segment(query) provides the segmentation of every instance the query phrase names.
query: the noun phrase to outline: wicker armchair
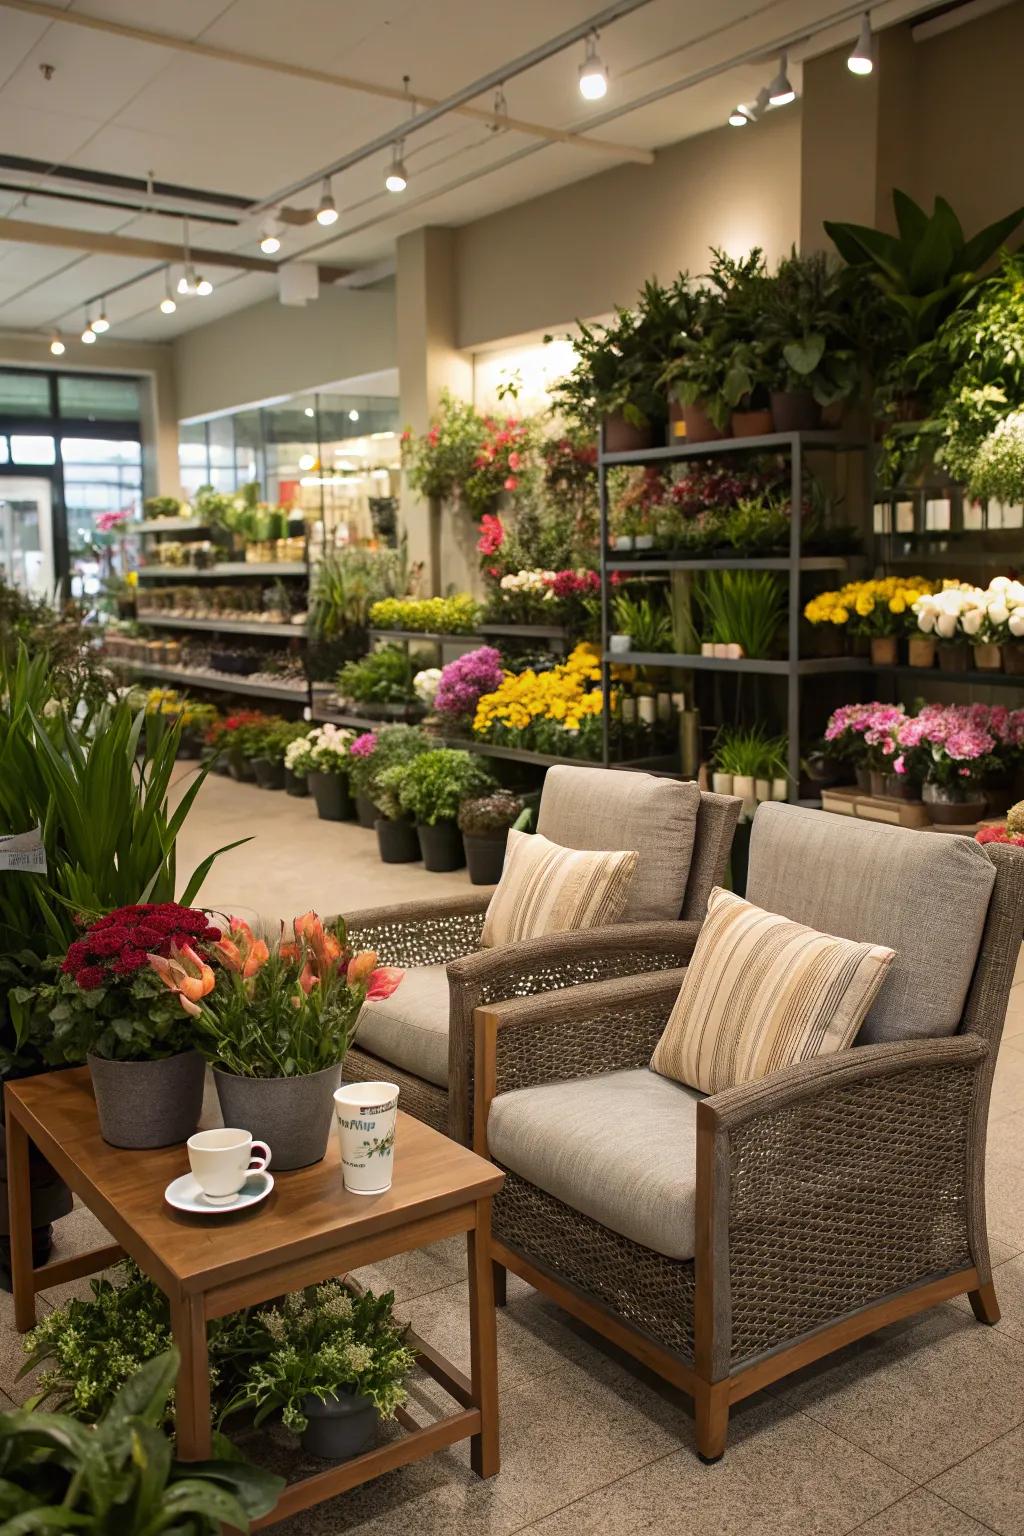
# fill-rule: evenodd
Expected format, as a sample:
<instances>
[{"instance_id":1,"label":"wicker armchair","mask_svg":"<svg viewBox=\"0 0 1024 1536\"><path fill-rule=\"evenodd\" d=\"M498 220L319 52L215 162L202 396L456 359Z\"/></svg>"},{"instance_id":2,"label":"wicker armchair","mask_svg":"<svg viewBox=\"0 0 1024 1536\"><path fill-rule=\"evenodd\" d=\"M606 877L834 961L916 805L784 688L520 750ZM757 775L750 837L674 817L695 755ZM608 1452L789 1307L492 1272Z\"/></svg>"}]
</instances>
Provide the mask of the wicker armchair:
<instances>
[{"instance_id":1,"label":"wicker armchair","mask_svg":"<svg viewBox=\"0 0 1024 1536\"><path fill-rule=\"evenodd\" d=\"M406 967L404 983L386 1004L368 1004L360 1021L358 1043L346 1056L345 1080L390 1079L400 1084L403 1108L462 1142L471 1140L471 1093L473 1069L473 1010L481 1004L601 979L686 965L712 888L724 878L740 806L739 800L699 792L695 784L589 768L559 767L548 770L537 826L550 840L575 848L638 848L642 878L621 923L572 934L559 934L510 946L480 949L480 936L492 887L452 898L427 900L346 914L353 943L376 950L382 963Z\"/></svg>"},{"instance_id":2,"label":"wicker armchair","mask_svg":"<svg viewBox=\"0 0 1024 1536\"><path fill-rule=\"evenodd\" d=\"M659 1076L647 1067L682 981L682 971L608 981L480 1008L476 1014L475 1148L505 1169L506 1181L493 1209L492 1260L518 1274L694 1398L698 1454L710 1462L724 1454L730 1405L811 1361L898 1319L965 1292L979 1321L998 1321L985 1222L984 1151L992 1073L1024 925L1024 854L999 845L982 848L965 838L885 828L782 806L757 811L751 847L750 899L803 922L822 904L820 929L862 941L868 924L898 955L853 1048L805 1062L708 1098Z\"/></svg>"}]
</instances>

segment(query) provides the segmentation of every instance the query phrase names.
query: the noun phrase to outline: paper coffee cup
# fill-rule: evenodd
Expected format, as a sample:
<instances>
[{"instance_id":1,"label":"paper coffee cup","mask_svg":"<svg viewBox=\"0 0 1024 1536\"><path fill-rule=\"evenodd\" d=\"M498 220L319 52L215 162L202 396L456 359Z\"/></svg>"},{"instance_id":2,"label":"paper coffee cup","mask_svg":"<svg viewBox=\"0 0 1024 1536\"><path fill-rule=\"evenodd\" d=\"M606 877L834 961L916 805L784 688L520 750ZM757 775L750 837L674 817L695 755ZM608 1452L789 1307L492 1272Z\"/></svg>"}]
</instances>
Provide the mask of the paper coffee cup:
<instances>
[{"instance_id":1,"label":"paper coffee cup","mask_svg":"<svg viewBox=\"0 0 1024 1536\"><path fill-rule=\"evenodd\" d=\"M395 1083L382 1081L347 1084L335 1091L334 1098L344 1184L349 1192L360 1194L378 1194L392 1187L394 1146L399 1088Z\"/></svg>"}]
</instances>

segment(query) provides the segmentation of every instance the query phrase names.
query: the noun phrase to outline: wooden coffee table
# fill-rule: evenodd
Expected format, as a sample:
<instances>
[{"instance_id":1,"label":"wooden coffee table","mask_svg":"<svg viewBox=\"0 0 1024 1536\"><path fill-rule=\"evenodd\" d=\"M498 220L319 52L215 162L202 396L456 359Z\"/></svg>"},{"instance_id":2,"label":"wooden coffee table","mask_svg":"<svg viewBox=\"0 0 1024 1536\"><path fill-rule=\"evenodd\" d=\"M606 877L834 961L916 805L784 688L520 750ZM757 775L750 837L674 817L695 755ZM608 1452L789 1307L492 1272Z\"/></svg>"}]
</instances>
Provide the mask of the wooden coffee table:
<instances>
[{"instance_id":1,"label":"wooden coffee table","mask_svg":"<svg viewBox=\"0 0 1024 1536\"><path fill-rule=\"evenodd\" d=\"M189 1168L185 1146L136 1152L111 1148L100 1135L89 1073L84 1067L7 1083L6 1106L11 1255L16 1327L23 1332L34 1326L36 1292L103 1269L127 1253L169 1298L172 1330L181 1358L176 1395L177 1451L182 1459L204 1459L211 1453L210 1394L206 1327L209 1320L456 1234L467 1234L471 1375L468 1379L422 1340L409 1336L420 1365L454 1400L459 1410L423 1428L403 1409L396 1415L405 1435L286 1487L272 1513L253 1523L259 1529L465 1438L471 1438L471 1464L480 1477L491 1477L499 1468L495 1311L489 1245L491 1200L504 1178L492 1164L406 1114L398 1114L394 1187L378 1197L350 1195L343 1186L336 1136L332 1136L326 1160L310 1168L276 1175L275 1189L262 1204L236 1216L194 1217L175 1212L162 1199L166 1184ZM32 1261L28 1154L30 1139L116 1240L114 1244L34 1268Z\"/></svg>"}]
</instances>

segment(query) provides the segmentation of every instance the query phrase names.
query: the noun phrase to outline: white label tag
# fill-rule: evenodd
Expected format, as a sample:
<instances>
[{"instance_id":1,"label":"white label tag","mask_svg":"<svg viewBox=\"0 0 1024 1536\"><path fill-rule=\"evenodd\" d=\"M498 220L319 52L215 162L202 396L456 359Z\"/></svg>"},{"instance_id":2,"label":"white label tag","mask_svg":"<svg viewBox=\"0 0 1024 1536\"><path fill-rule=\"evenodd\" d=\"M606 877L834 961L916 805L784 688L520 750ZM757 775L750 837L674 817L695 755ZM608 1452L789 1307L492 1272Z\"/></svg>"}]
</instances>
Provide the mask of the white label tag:
<instances>
[{"instance_id":1,"label":"white label tag","mask_svg":"<svg viewBox=\"0 0 1024 1536\"><path fill-rule=\"evenodd\" d=\"M46 855L42 840L41 826L24 833L18 834L0 835L0 870L27 872L45 874L47 870Z\"/></svg>"}]
</instances>

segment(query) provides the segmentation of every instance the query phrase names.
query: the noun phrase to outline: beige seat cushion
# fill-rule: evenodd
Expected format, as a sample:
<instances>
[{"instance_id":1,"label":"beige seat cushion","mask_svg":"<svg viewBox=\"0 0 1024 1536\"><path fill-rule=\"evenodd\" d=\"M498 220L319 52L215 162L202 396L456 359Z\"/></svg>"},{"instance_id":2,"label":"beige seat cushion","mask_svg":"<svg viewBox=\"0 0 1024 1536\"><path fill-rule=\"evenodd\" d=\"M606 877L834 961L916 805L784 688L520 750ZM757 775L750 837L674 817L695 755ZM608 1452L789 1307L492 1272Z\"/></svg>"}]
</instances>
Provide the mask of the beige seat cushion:
<instances>
[{"instance_id":1,"label":"beige seat cushion","mask_svg":"<svg viewBox=\"0 0 1024 1536\"><path fill-rule=\"evenodd\" d=\"M501 879L488 906L481 936L482 947L512 944L549 934L589 929L616 922L625 908L637 871L638 854L634 851L590 852L559 846L539 833L532 835L510 830Z\"/></svg>"},{"instance_id":2,"label":"beige seat cushion","mask_svg":"<svg viewBox=\"0 0 1024 1536\"><path fill-rule=\"evenodd\" d=\"M691 862L700 797L698 785L635 772L611 773L599 768L559 765L547 770L536 831L564 847L594 850L636 849L639 855L637 875L620 921L671 920L680 917Z\"/></svg>"},{"instance_id":3,"label":"beige seat cushion","mask_svg":"<svg viewBox=\"0 0 1024 1536\"><path fill-rule=\"evenodd\" d=\"M709 1094L764 1077L787 1066L850 1046L894 956L891 949L830 936L760 909L732 893L718 888L712 890L706 916L681 988L651 1062L653 1070Z\"/></svg>"},{"instance_id":4,"label":"beige seat cushion","mask_svg":"<svg viewBox=\"0 0 1024 1536\"><path fill-rule=\"evenodd\" d=\"M975 964L995 877L994 865L982 848L967 837L891 827L779 803L759 806L753 823L746 897L761 907L844 938L889 946L897 953L886 981L873 1003L857 1039L858 1044L955 1034L958 1028Z\"/></svg>"},{"instance_id":5,"label":"beige seat cushion","mask_svg":"<svg viewBox=\"0 0 1024 1536\"><path fill-rule=\"evenodd\" d=\"M487 1130L490 1157L539 1188L624 1237L671 1258L686 1260L694 1255L696 1168L696 1106L702 1096L644 1068L518 1090L496 1096L491 1104Z\"/></svg>"},{"instance_id":6,"label":"beige seat cushion","mask_svg":"<svg viewBox=\"0 0 1024 1536\"><path fill-rule=\"evenodd\" d=\"M366 1002L360 1012L355 1044L378 1058L443 1088L448 1085L449 987L445 965L435 965L407 968L400 985L390 997L382 1001Z\"/></svg>"}]
</instances>

